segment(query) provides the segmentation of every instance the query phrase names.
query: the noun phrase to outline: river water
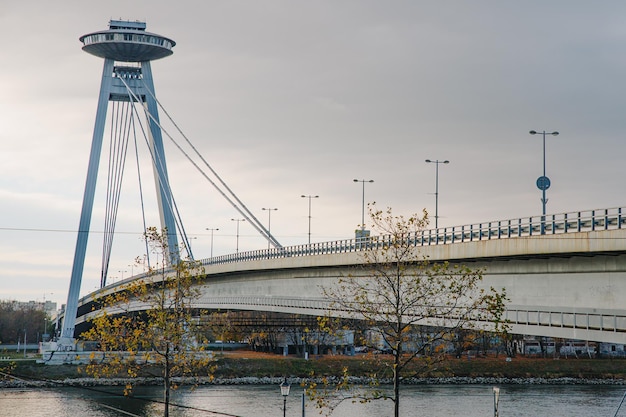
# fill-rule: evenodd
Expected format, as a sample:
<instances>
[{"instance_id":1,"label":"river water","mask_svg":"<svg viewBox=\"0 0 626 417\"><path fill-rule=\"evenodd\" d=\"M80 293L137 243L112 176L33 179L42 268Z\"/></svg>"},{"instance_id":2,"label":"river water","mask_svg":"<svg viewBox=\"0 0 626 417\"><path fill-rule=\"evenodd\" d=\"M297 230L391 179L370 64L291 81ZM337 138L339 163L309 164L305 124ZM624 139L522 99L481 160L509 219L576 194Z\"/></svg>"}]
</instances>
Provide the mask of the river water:
<instances>
[{"instance_id":1,"label":"river water","mask_svg":"<svg viewBox=\"0 0 626 417\"><path fill-rule=\"evenodd\" d=\"M119 396L120 389L106 387L93 389L75 388L35 389L0 389L0 417L31 417L35 416L76 417L163 416L162 405L153 401L160 399L161 390L156 387L141 387L135 390L135 399ZM500 386L499 417L589 417L613 417L617 411L626 386L605 385L536 385ZM174 393L172 402L183 407L171 407L171 417L226 417L230 416L251 417L283 416L283 399L278 386L203 386L193 390L182 388ZM430 385L402 387L401 397L401 415L407 417L488 417L494 415L494 400L492 386L484 385ZM355 404L345 400L330 415L336 417L383 417L392 415L393 404L389 401L379 401L366 404ZM302 417L301 388L292 386L292 391L286 402L286 417ZM319 410L307 403L305 411L307 417L319 416ZM616 416L626 417L626 403Z\"/></svg>"}]
</instances>

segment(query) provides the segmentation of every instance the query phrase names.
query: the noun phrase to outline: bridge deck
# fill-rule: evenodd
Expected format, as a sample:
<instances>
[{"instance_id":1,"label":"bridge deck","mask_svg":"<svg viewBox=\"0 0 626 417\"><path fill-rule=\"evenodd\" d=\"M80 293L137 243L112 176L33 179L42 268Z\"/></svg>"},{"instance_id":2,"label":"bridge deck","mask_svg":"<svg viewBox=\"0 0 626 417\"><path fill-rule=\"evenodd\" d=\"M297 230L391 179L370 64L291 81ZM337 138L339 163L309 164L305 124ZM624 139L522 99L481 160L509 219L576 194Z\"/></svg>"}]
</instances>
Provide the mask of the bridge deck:
<instances>
[{"instance_id":1,"label":"bridge deck","mask_svg":"<svg viewBox=\"0 0 626 417\"><path fill-rule=\"evenodd\" d=\"M432 261L449 260L485 270L483 283L485 287L505 288L510 301L505 317L512 324L512 333L609 342L626 344L626 227L621 208L546 216L541 222L541 218L519 219L425 231L407 237L408 241ZM197 308L267 311L314 315L324 315L328 306L321 293L321 288L335 283L339 277L354 272L354 266L362 262L361 251L378 248L389 244L389 236L376 236L365 239L352 239L232 254L203 260L208 275ZM95 293L82 298L79 324L90 312L89 304ZM105 288L99 292L112 292L131 280L143 277L138 275Z\"/></svg>"}]
</instances>

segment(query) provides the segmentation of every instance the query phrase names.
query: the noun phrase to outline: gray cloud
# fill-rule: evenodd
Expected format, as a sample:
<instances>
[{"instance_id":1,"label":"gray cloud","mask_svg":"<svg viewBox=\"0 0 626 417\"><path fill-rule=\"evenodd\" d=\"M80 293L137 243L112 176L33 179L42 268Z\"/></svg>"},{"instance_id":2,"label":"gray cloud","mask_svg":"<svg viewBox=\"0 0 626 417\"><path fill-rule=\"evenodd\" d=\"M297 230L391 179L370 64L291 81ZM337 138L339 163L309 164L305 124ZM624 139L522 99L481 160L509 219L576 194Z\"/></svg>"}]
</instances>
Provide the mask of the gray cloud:
<instances>
[{"instance_id":1,"label":"gray cloud","mask_svg":"<svg viewBox=\"0 0 626 417\"><path fill-rule=\"evenodd\" d=\"M85 3L72 0L60 4L41 1L3 3L0 13L0 24L12 40L3 46L0 73L0 147L1 232L3 245L1 282L21 282L0 296L39 300L45 290L63 302L69 281L75 236L70 232L9 232L10 227L73 230L77 227L103 61L80 51L79 35L106 28L109 18L146 20L149 30L177 40L174 56L153 63L158 97L188 137L253 212L265 223L264 207L279 207L272 217L272 230L283 244L304 243L307 237L307 203L300 194L319 194L313 205L313 238L317 241L350 237L361 218L361 188L352 178L375 179L366 188L366 199L404 214L434 209L435 168L423 159L449 159L451 163L440 169L440 225L448 226L535 215L542 210L534 180L541 174L541 137L528 135L528 130L560 130L561 136L548 138L549 212L563 212L623 205L624 186L621 177L626 92L622 78L626 65L624 54L626 4L619 2L552 1L502 2L348 1L180 2L152 1ZM209 255L208 227L220 227L215 239L215 254L235 251L235 213L170 144L166 143L171 180L197 257ZM110 270L123 271L140 252L140 225L135 180L128 176L119 229L130 233L119 238ZM99 280L99 244L97 233L91 238L83 292L91 291ZM240 245L244 251L266 247L250 227L242 226ZM100 230L101 207L94 215L93 229ZM151 223L157 218L150 207Z\"/></svg>"}]
</instances>

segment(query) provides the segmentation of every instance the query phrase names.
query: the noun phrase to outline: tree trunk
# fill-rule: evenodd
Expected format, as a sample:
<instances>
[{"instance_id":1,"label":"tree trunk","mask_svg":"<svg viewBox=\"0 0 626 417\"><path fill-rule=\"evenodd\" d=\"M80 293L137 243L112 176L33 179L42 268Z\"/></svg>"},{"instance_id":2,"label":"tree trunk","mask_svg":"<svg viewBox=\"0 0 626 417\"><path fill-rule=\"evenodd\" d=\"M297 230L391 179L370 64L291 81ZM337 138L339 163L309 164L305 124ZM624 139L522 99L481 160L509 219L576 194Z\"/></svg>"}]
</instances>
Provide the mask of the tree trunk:
<instances>
[{"instance_id":1,"label":"tree trunk","mask_svg":"<svg viewBox=\"0 0 626 417\"><path fill-rule=\"evenodd\" d=\"M394 395L393 393L394 399L393 397L394 405L394 417L398 417L400 416L399 411L399 388L400 380L398 371L397 367L398 366L394 367Z\"/></svg>"},{"instance_id":2,"label":"tree trunk","mask_svg":"<svg viewBox=\"0 0 626 417\"><path fill-rule=\"evenodd\" d=\"M170 385L170 374L169 353L165 358L164 381L164 417L169 417L170 390L171 386Z\"/></svg>"},{"instance_id":3,"label":"tree trunk","mask_svg":"<svg viewBox=\"0 0 626 417\"><path fill-rule=\"evenodd\" d=\"M400 389L400 363L402 351L401 343L396 346L394 354L393 380L393 390L394 412L394 417L400 417L399 411Z\"/></svg>"}]
</instances>

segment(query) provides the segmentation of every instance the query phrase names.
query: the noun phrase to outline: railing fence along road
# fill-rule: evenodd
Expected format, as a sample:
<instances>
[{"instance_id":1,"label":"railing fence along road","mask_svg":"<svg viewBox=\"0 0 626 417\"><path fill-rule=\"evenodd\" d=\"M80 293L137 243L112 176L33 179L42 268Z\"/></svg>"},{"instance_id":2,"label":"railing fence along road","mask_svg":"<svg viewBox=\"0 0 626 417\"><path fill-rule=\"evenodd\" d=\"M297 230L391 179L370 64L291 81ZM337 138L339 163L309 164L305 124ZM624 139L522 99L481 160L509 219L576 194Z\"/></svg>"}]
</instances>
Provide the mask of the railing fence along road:
<instances>
[{"instance_id":1,"label":"railing fence along road","mask_svg":"<svg viewBox=\"0 0 626 417\"><path fill-rule=\"evenodd\" d=\"M592 210L531 217L425 230L407 236L407 241L416 247L519 237L594 231L601 230L622 229L626 223L626 218L623 214L623 208L617 208ZM382 235L368 237L307 244L285 247L242 252L203 259L201 263L205 266L219 264L267 259L355 252L382 247L389 244L391 236Z\"/></svg>"}]
</instances>

